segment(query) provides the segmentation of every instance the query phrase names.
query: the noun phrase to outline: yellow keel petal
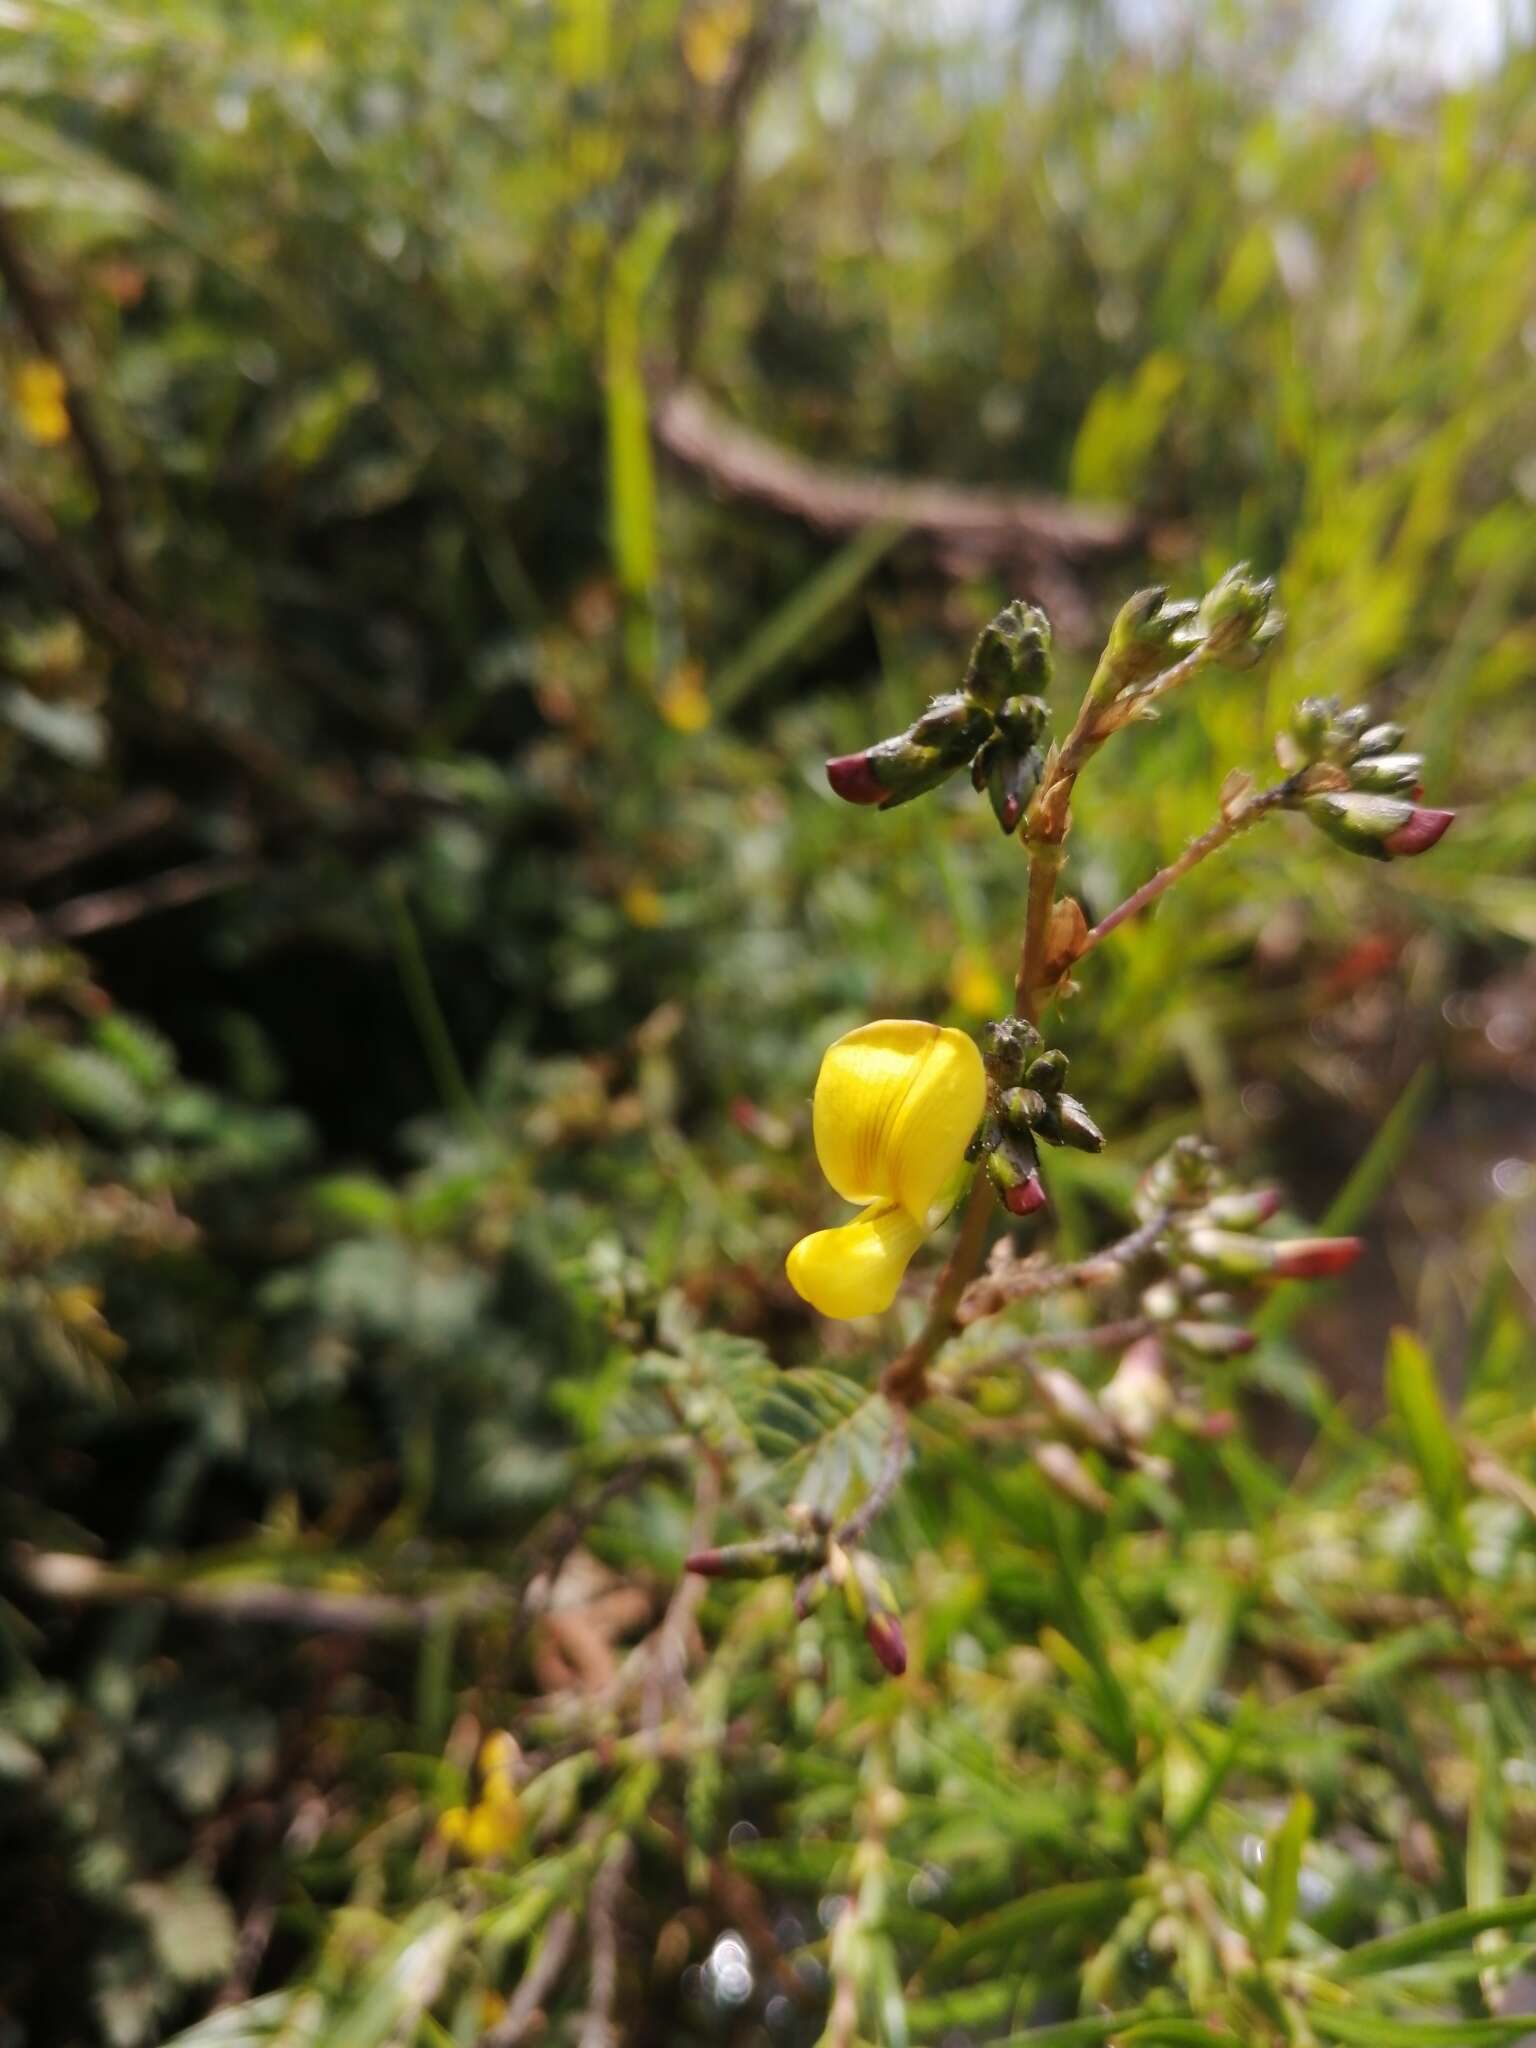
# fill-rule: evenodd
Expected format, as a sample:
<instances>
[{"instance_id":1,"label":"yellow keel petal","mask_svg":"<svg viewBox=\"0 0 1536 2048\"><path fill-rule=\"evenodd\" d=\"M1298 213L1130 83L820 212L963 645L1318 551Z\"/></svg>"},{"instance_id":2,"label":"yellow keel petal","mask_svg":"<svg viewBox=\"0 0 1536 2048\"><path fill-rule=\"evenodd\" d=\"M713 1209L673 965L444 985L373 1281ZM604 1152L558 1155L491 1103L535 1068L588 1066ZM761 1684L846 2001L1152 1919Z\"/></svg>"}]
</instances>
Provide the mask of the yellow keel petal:
<instances>
[{"instance_id":1,"label":"yellow keel petal","mask_svg":"<svg viewBox=\"0 0 1536 2048\"><path fill-rule=\"evenodd\" d=\"M841 1319L881 1313L893 1302L909 1261L926 1234L903 1209L892 1203L875 1203L849 1225L812 1234L796 1243L786 1259L786 1271L794 1289L824 1316Z\"/></svg>"}]
</instances>

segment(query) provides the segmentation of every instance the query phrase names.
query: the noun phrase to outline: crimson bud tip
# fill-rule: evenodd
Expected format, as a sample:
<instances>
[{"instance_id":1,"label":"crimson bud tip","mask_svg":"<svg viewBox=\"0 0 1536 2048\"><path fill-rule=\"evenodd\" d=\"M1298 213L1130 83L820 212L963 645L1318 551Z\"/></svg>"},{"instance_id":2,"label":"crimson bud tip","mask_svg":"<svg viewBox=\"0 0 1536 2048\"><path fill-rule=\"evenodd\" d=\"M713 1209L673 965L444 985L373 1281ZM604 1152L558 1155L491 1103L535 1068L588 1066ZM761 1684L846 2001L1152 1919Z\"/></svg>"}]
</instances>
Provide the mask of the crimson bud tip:
<instances>
[{"instance_id":1,"label":"crimson bud tip","mask_svg":"<svg viewBox=\"0 0 1536 2048\"><path fill-rule=\"evenodd\" d=\"M1387 853L1396 857L1410 857L1425 852L1438 843L1453 822L1455 811L1416 806L1405 823L1383 841Z\"/></svg>"},{"instance_id":2,"label":"crimson bud tip","mask_svg":"<svg viewBox=\"0 0 1536 2048\"><path fill-rule=\"evenodd\" d=\"M876 776L867 751L831 758L825 763L828 782L835 793L844 800L857 805L879 804L888 792Z\"/></svg>"},{"instance_id":3,"label":"crimson bud tip","mask_svg":"<svg viewBox=\"0 0 1536 2048\"><path fill-rule=\"evenodd\" d=\"M865 1624L865 1635L876 1657L885 1670L894 1677L901 1677L907 1668L908 1654L903 1630L898 1619L887 1613L871 1613Z\"/></svg>"},{"instance_id":4,"label":"crimson bud tip","mask_svg":"<svg viewBox=\"0 0 1536 2048\"><path fill-rule=\"evenodd\" d=\"M1364 1249L1363 1240L1357 1237L1332 1239L1294 1240L1278 1244L1273 1274L1278 1279L1304 1279L1328 1277L1347 1271L1355 1264Z\"/></svg>"},{"instance_id":5,"label":"crimson bud tip","mask_svg":"<svg viewBox=\"0 0 1536 2048\"><path fill-rule=\"evenodd\" d=\"M1003 1205L1009 1213L1017 1217L1026 1217L1036 1213L1047 1205L1047 1196L1038 1173L1031 1172L1019 1183L1006 1191L1003 1197Z\"/></svg>"}]
</instances>

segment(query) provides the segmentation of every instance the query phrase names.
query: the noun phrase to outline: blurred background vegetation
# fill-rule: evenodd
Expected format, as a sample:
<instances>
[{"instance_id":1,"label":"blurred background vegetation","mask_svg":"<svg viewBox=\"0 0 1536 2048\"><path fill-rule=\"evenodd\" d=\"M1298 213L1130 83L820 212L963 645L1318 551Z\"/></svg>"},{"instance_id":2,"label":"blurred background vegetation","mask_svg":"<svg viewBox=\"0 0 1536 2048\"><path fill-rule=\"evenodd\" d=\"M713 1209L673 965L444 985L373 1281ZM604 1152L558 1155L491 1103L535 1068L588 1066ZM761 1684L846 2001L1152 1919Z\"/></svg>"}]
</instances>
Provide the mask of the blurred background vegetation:
<instances>
[{"instance_id":1,"label":"blurred background vegetation","mask_svg":"<svg viewBox=\"0 0 1536 2048\"><path fill-rule=\"evenodd\" d=\"M1535 1831L1536 722L1536 36L1516 8L1454 78L1329 56L1329 8L994 5L972 15L844 0L336 0L161 0L152 8L8 0L0 18L0 1004L0 2044L210 2043L731 2042L1453 2042L1518 2039ZM1111 1148L1052 1167L1055 1244L1078 1253L1119 1228L1139 1169L1186 1129L1371 1245L1347 1292L1272 1301L1255 1354L1212 1371L1239 1433L1177 1443L1172 1484L1107 1471L1108 1513L1063 1504L1008 1440L936 1407L883 1545L908 1614L912 1672L887 1681L846 1621L791 1621L786 1586L675 1594L691 1531L769 1526L785 1499L856 1495L882 1438L870 1381L900 1331L815 1325L781 1275L787 1243L831 1216L810 1154L808 1096L823 1046L871 1015L978 1024L1007 1000L1024 865L967 790L879 818L834 803L820 762L906 723L1013 593L1051 610L1071 702L1116 602L1139 581L1195 592L1237 556L1278 577L1291 630L1258 674L1207 685L1095 764L1072 839L1074 887L1099 915L1211 820L1228 769L1259 770L1289 704L1319 690L1410 720L1459 824L1430 861L1374 868L1285 820L1240 842L1090 961L1054 1028ZM495 1729L521 1745L503 1811L475 1760ZM441 1816L467 1806L482 1826L467 1860Z\"/></svg>"}]
</instances>

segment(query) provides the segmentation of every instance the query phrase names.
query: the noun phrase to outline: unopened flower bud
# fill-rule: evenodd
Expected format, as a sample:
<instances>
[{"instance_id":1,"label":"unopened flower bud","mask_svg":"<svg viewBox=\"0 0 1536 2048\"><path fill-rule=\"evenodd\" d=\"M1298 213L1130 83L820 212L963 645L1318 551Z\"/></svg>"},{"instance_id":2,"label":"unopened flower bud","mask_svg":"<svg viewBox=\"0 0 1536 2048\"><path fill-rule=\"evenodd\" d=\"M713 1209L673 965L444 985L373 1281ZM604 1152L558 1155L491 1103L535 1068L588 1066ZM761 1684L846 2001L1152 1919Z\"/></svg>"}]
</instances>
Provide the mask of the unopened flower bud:
<instances>
[{"instance_id":1,"label":"unopened flower bud","mask_svg":"<svg viewBox=\"0 0 1536 2048\"><path fill-rule=\"evenodd\" d=\"M1126 1440L1135 1446L1145 1443L1172 1411L1174 1398L1166 1376L1162 1346L1154 1335L1136 1340L1123 1355L1114 1373L1099 1395L1099 1402Z\"/></svg>"},{"instance_id":2,"label":"unopened flower bud","mask_svg":"<svg viewBox=\"0 0 1536 2048\"><path fill-rule=\"evenodd\" d=\"M1207 1272L1232 1281L1250 1280L1268 1274L1276 1263L1276 1247L1269 1241L1256 1236L1198 1225L1188 1231L1184 1242L1190 1257Z\"/></svg>"},{"instance_id":3,"label":"unopened flower bud","mask_svg":"<svg viewBox=\"0 0 1536 2048\"><path fill-rule=\"evenodd\" d=\"M902 737L919 747L933 749L951 768L967 763L993 729L993 721L988 711L961 693L953 692L934 698Z\"/></svg>"},{"instance_id":4,"label":"unopened flower bud","mask_svg":"<svg viewBox=\"0 0 1536 2048\"><path fill-rule=\"evenodd\" d=\"M1035 1443L1032 1448L1033 1460L1051 1486L1068 1500L1095 1513L1107 1513L1112 1504L1109 1496L1074 1450L1062 1442L1046 1441Z\"/></svg>"},{"instance_id":5,"label":"unopened flower bud","mask_svg":"<svg viewBox=\"0 0 1536 2048\"><path fill-rule=\"evenodd\" d=\"M1029 1086L1046 1094L1054 1093L1063 1083L1070 1065L1069 1057L1058 1049L1053 1048L1032 1061L1026 1070L1025 1078Z\"/></svg>"},{"instance_id":6,"label":"unopened flower bud","mask_svg":"<svg viewBox=\"0 0 1536 2048\"><path fill-rule=\"evenodd\" d=\"M882 741L859 753L836 758L825 764L829 782L835 793L856 805L878 804L883 810L908 801L939 785L972 757L993 728L990 713L961 694L953 693L935 699L905 733Z\"/></svg>"},{"instance_id":7,"label":"unopened flower bud","mask_svg":"<svg viewBox=\"0 0 1536 2048\"><path fill-rule=\"evenodd\" d=\"M1288 732L1305 761L1315 761L1321 757L1337 707L1337 699L1310 697L1302 700L1293 708Z\"/></svg>"},{"instance_id":8,"label":"unopened flower bud","mask_svg":"<svg viewBox=\"0 0 1536 2048\"><path fill-rule=\"evenodd\" d=\"M844 800L857 805L870 805L882 803L888 793L884 784L879 780L872 764L870 750L829 759L825 765L827 779L835 794Z\"/></svg>"},{"instance_id":9,"label":"unopened flower bud","mask_svg":"<svg viewBox=\"0 0 1536 2048\"><path fill-rule=\"evenodd\" d=\"M1042 1368L1034 1374L1035 1383L1059 1422L1082 1441L1102 1450L1115 1450L1119 1444L1118 1431L1088 1389L1072 1374L1057 1368Z\"/></svg>"},{"instance_id":10,"label":"unopened flower bud","mask_svg":"<svg viewBox=\"0 0 1536 2048\"><path fill-rule=\"evenodd\" d=\"M1150 1320L1156 1322L1165 1322L1178 1315L1182 1303L1179 1289L1171 1280L1162 1279L1152 1283L1144 1290L1140 1299L1141 1312Z\"/></svg>"},{"instance_id":11,"label":"unopened flower bud","mask_svg":"<svg viewBox=\"0 0 1536 2048\"><path fill-rule=\"evenodd\" d=\"M1021 1218L1036 1213L1046 1205L1047 1198L1039 1176L1033 1146L1028 1137L1008 1131L986 1158L986 1172L1002 1204L1009 1214Z\"/></svg>"},{"instance_id":12,"label":"unopened flower bud","mask_svg":"<svg viewBox=\"0 0 1536 2048\"><path fill-rule=\"evenodd\" d=\"M809 1563L819 1554L820 1540L814 1535L784 1535L760 1541L713 1547L690 1554L685 1561L685 1570L703 1577L766 1578L776 1573Z\"/></svg>"},{"instance_id":13,"label":"unopened flower bud","mask_svg":"<svg viewBox=\"0 0 1536 2048\"><path fill-rule=\"evenodd\" d=\"M878 1661L889 1674L895 1677L904 1675L909 1660L902 1623L894 1613L876 1611L869 1614L864 1625L865 1636Z\"/></svg>"},{"instance_id":14,"label":"unopened flower bud","mask_svg":"<svg viewBox=\"0 0 1536 2048\"><path fill-rule=\"evenodd\" d=\"M1057 1096L1052 1108L1061 1134L1060 1142L1079 1150L1097 1152L1103 1149L1105 1142L1104 1134L1079 1100L1065 1091Z\"/></svg>"},{"instance_id":15,"label":"unopened flower bud","mask_svg":"<svg viewBox=\"0 0 1536 2048\"><path fill-rule=\"evenodd\" d=\"M1234 1191L1215 1196L1207 1205L1205 1213L1211 1223L1222 1229L1245 1231L1256 1229L1278 1212L1282 1202L1280 1191L1274 1188Z\"/></svg>"},{"instance_id":16,"label":"unopened flower bud","mask_svg":"<svg viewBox=\"0 0 1536 2048\"><path fill-rule=\"evenodd\" d=\"M1000 1088L1006 1089L1017 1083L1027 1062L1040 1051L1043 1041L1034 1026L1017 1017L1010 1017L986 1024L981 1035L984 1065L992 1081Z\"/></svg>"},{"instance_id":17,"label":"unopened flower bud","mask_svg":"<svg viewBox=\"0 0 1536 2048\"><path fill-rule=\"evenodd\" d=\"M1351 791L1328 791L1307 798L1301 807L1310 821L1344 849L1381 861L1391 858L1387 842L1407 825L1415 812L1412 803L1400 796Z\"/></svg>"},{"instance_id":18,"label":"unopened flower bud","mask_svg":"<svg viewBox=\"0 0 1536 2048\"><path fill-rule=\"evenodd\" d=\"M1254 1332L1241 1326L1180 1319L1172 1324L1170 1334L1183 1347L1201 1357L1214 1358L1229 1358L1247 1353L1255 1347L1257 1338Z\"/></svg>"},{"instance_id":19,"label":"unopened flower bud","mask_svg":"<svg viewBox=\"0 0 1536 2048\"><path fill-rule=\"evenodd\" d=\"M1423 769L1423 756L1411 753L1396 752L1372 756L1361 756L1348 769L1351 789L1392 794L1411 795L1420 787Z\"/></svg>"},{"instance_id":20,"label":"unopened flower bud","mask_svg":"<svg viewBox=\"0 0 1536 2048\"><path fill-rule=\"evenodd\" d=\"M1274 581L1251 579L1246 564L1237 564L1207 593L1199 608L1194 626L1210 657L1231 668L1244 669L1253 666L1283 627L1282 615L1272 608Z\"/></svg>"},{"instance_id":21,"label":"unopened flower bud","mask_svg":"<svg viewBox=\"0 0 1536 2048\"><path fill-rule=\"evenodd\" d=\"M998 1112L1011 1129L1021 1134L1034 1129L1046 1114L1046 1099L1032 1087L1016 1087L1005 1090L998 1099Z\"/></svg>"},{"instance_id":22,"label":"unopened flower bud","mask_svg":"<svg viewBox=\"0 0 1536 2048\"><path fill-rule=\"evenodd\" d=\"M1434 809L1415 805L1407 822L1385 841L1386 852L1393 857L1412 857L1433 848L1455 819L1455 812L1447 809Z\"/></svg>"},{"instance_id":23,"label":"unopened flower bud","mask_svg":"<svg viewBox=\"0 0 1536 2048\"><path fill-rule=\"evenodd\" d=\"M1106 704L1124 689L1157 674L1175 660L1179 634L1189 626L1198 607L1188 601L1168 605L1166 587L1152 586L1135 593L1121 607L1112 626L1106 647L1089 688L1092 701Z\"/></svg>"},{"instance_id":24,"label":"unopened flower bud","mask_svg":"<svg viewBox=\"0 0 1536 2048\"><path fill-rule=\"evenodd\" d=\"M1049 708L1039 696L1016 695L1005 700L995 713L997 729L1020 750L1041 745L1050 719Z\"/></svg>"},{"instance_id":25,"label":"unopened flower bud","mask_svg":"<svg viewBox=\"0 0 1536 2048\"><path fill-rule=\"evenodd\" d=\"M1214 1149L1207 1142L1187 1136L1176 1140L1148 1169L1137 1186L1133 1205L1139 1220L1146 1221L1165 1207L1184 1210L1203 1205L1220 1187L1219 1163Z\"/></svg>"},{"instance_id":26,"label":"unopened flower bud","mask_svg":"<svg viewBox=\"0 0 1536 2048\"><path fill-rule=\"evenodd\" d=\"M972 765L973 786L979 791L985 790L1001 829L1008 835L1016 831L1043 772L1043 756L1039 748L1032 745L1021 748L999 732L986 741L976 755Z\"/></svg>"},{"instance_id":27,"label":"unopened flower bud","mask_svg":"<svg viewBox=\"0 0 1536 2048\"><path fill-rule=\"evenodd\" d=\"M1217 1290L1198 1291L1192 1305L1201 1319L1215 1321L1228 1320L1239 1314L1239 1303L1233 1294Z\"/></svg>"},{"instance_id":28,"label":"unopened flower bud","mask_svg":"<svg viewBox=\"0 0 1536 2048\"><path fill-rule=\"evenodd\" d=\"M1273 1276L1278 1279L1300 1279L1330 1277L1349 1270L1358 1260L1364 1248L1363 1239L1352 1237L1282 1240L1274 1245Z\"/></svg>"},{"instance_id":29,"label":"unopened flower bud","mask_svg":"<svg viewBox=\"0 0 1536 2048\"><path fill-rule=\"evenodd\" d=\"M1019 692L1034 693L1048 689L1053 674L1052 633L1045 613L1020 599L1009 604L982 629L973 649L963 686L965 693L993 710Z\"/></svg>"},{"instance_id":30,"label":"unopened flower bud","mask_svg":"<svg viewBox=\"0 0 1536 2048\"><path fill-rule=\"evenodd\" d=\"M1405 736L1405 729L1397 723L1384 722L1366 730L1359 738L1357 750L1360 755L1388 755L1399 749Z\"/></svg>"}]
</instances>

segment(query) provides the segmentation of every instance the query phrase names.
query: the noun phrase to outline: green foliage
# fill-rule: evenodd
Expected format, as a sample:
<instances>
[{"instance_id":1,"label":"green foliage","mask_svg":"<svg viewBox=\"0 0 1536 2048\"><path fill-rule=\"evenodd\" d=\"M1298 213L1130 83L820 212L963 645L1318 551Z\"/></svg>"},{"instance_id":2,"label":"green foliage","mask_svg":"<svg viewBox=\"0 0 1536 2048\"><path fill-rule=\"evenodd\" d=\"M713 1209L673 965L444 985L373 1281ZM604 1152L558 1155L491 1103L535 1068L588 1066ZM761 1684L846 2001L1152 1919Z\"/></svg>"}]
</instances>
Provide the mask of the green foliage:
<instances>
[{"instance_id":1,"label":"green foliage","mask_svg":"<svg viewBox=\"0 0 1536 2048\"><path fill-rule=\"evenodd\" d=\"M1379 2044L1515 2040L1536 1925L1531 1220L1530 1156L1529 946L1536 939L1533 54L1380 119L1296 100L1290 10L1233 11L1176 49L1119 39L1095 10L1032 9L975 54L893 10L349 0L331 9L168 0L152 9L13 7L0 24L0 797L7 900L0 913L0 2036L29 2044L472 2044L544 2010L549 2041L586 2042L606 1969L633 2038L688 2043ZM680 1581L688 1552L851 1516L881 1483L893 1420L877 1372L921 1319L904 1297L880 1337L809 1323L781 1276L785 1247L820 1221L807 1101L824 1044L881 1013L977 1024L1005 1006L1024 895L1023 861L962 784L876 819L833 801L821 759L909 727L1016 585L1052 612L1064 705L1125 588L1157 580L1193 597L1237 555L1280 580L1291 628L1261 671L1215 679L1105 750L1070 843L1069 887L1100 916L1208 826L1299 700L1323 693L1413 725L1429 786L1463 813L1431 863L1351 863L1293 818L1270 819L1086 960L1051 1029L1111 1143L1048 1158L1057 1258L1131 1228L1137 1175L1186 1129L1376 1248L1370 1286L1272 1293L1253 1353L1188 1365L1143 1457L1078 1444L1072 1499L1031 1456L1041 1401L998 1347L1086 1328L1082 1294L1019 1302L947 1348L863 1583L795 1618L791 1580ZM908 514L830 531L654 448L657 396L674 370L801 460L961 485L1125 500L1131 558L1044 543L1006 560ZM484 1803L487 1731L517 1735L517 1820L496 1855L466 1860L442 1819ZM887 1678L848 1606L901 1608L908 1675ZM1063 1353L1095 1400L1115 1359Z\"/></svg>"}]
</instances>

